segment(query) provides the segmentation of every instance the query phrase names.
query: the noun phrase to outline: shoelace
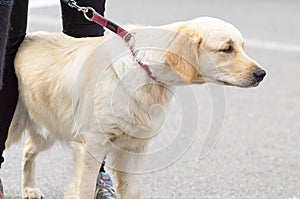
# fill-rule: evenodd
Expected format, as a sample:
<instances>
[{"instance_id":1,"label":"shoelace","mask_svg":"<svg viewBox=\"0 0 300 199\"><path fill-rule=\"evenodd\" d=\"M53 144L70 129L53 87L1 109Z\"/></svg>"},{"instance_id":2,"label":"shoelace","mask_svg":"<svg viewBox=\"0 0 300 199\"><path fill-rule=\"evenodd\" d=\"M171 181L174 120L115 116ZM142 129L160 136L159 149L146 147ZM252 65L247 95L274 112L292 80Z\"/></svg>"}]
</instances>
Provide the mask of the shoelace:
<instances>
[{"instance_id":1,"label":"shoelace","mask_svg":"<svg viewBox=\"0 0 300 199\"><path fill-rule=\"evenodd\" d=\"M102 180L98 180L97 187L95 195L95 199L118 199L116 194L114 190Z\"/></svg>"}]
</instances>

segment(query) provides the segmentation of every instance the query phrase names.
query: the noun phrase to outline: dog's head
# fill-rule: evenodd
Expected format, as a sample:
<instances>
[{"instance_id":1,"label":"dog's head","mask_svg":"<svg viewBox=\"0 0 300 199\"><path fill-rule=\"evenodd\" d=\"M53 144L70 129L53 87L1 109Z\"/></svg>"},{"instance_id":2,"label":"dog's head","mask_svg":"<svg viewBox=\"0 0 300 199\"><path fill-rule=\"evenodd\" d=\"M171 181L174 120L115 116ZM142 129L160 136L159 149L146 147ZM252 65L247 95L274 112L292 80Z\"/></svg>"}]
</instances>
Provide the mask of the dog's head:
<instances>
[{"instance_id":1,"label":"dog's head","mask_svg":"<svg viewBox=\"0 0 300 199\"><path fill-rule=\"evenodd\" d=\"M186 83L199 83L210 82L241 87L253 87L258 85L263 79L266 74L264 70L244 52L244 40L240 32L232 25L221 20L207 17L203 17L179 25L176 32L174 40L171 43L166 55L167 61L171 68L177 72Z\"/></svg>"}]
</instances>

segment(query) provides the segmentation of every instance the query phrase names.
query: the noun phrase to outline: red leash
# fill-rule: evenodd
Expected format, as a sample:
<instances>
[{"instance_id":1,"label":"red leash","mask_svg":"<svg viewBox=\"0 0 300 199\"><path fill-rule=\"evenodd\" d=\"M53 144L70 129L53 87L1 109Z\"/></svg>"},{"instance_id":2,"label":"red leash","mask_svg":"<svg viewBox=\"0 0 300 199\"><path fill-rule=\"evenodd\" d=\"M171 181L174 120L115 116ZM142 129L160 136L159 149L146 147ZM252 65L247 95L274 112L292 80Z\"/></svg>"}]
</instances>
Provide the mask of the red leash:
<instances>
[{"instance_id":1,"label":"red leash","mask_svg":"<svg viewBox=\"0 0 300 199\"><path fill-rule=\"evenodd\" d=\"M129 47L131 52L140 66L144 69L148 76L153 80L157 82L159 82L156 77L154 77L148 65L143 64L141 61L136 58L136 52L134 48L135 42L135 40L134 35L127 31L117 24L109 20L98 13L91 7L84 7L78 6L76 1L74 0L61 0L65 3L72 8L74 8L83 13L84 17L88 20L98 24L110 30L119 36L127 43Z\"/></svg>"}]
</instances>

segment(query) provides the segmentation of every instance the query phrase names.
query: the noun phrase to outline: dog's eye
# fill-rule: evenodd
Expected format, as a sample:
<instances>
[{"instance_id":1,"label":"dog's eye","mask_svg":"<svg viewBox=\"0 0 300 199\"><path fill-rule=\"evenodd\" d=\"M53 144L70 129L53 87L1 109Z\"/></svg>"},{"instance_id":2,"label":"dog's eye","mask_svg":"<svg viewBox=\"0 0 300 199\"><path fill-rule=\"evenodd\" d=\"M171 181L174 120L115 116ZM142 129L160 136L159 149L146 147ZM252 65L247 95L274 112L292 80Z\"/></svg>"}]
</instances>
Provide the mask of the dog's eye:
<instances>
[{"instance_id":1,"label":"dog's eye","mask_svg":"<svg viewBox=\"0 0 300 199\"><path fill-rule=\"evenodd\" d=\"M225 53L229 53L233 52L234 49L233 49L232 45L230 45L224 49L220 49L219 51Z\"/></svg>"}]
</instances>

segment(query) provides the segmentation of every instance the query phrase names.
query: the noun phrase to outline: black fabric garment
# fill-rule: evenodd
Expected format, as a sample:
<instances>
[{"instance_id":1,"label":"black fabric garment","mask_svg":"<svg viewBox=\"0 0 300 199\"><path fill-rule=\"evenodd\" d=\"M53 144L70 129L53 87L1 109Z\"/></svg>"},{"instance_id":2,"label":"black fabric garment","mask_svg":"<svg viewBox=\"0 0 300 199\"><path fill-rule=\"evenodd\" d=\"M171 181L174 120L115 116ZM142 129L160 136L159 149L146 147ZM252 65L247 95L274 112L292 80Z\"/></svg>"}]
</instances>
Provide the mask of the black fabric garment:
<instances>
[{"instance_id":1,"label":"black fabric garment","mask_svg":"<svg viewBox=\"0 0 300 199\"><path fill-rule=\"evenodd\" d=\"M11 5L12 0L0 0L0 25L1 29L0 42L1 63L0 67L2 71L4 71L2 79L3 81L2 89L0 91L0 168L2 163L4 160L2 154L5 149L5 142L7 138L8 131L16 106L18 98L18 93L17 80L14 69L14 61L15 55L26 34L28 7L28 0L14 0L11 13L11 17L9 17L10 9L8 5ZM101 26L88 21L84 18L82 14L75 9L71 9L66 4L62 4L63 32L69 36L78 37L103 36L104 30ZM105 0L78 0L78 5L87 5L93 7L99 13L103 14L105 9ZM5 35L5 30L9 25L9 21L11 24L8 33L8 40L6 41ZM6 51L4 56L5 49ZM1 82L1 75L0 80Z\"/></svg>"},{"instance_id":2,"label":"black fabric garment","mask_svg":"<svg viewBox=\"0 0 300 199\"><path fill-rule=\"evenodd\" d=\"M2 23L0 23L0 91L2 87L2 80L4 68L4 62L5 48L7 41L8 31L10 14L11 12L12 3L11 1L9 5L8 2L4 1L0 1L0 18L2 21Z\"/></svg>"},{"instance_id":3,"label":"black fabric garment","mask_svg":"<svg viewBox=\"0 0 300 199\"><path fill-rule=\"evenodd\" d=\"M7 138L8 130L14 113L18 98L18 89L17 80L14 69L14 61L15 55L19 46L25 37L27 24L27 20L28 0L15 0L12 9L10 19L8 16L7 20L2 20L0 23L3 23L4 26L10 22L8 33L8 40L7 40L4 58L2 67L3 69L3 75L2 80L3 83L2 88L0 91L0 156L0 167L3 160L2 154L5 148L5 142Z\"/></svg>"},{"instance_id":4,"label":"black fabric garment","mask_svg":"<svg viewBox=\"0 0 300 199\"><path fill-rule=\"evenodd\" d=\"M8 32L10 13L11 13L12 1L9 5L8 2L0 2L0 18L2 21L2 23L0 23L0 96L2 96L2 92L1 90L3 85L2 84L3 80L4 64L5 48L7 41ZM9 118L9 116L3 117L2 116L2 109L1 111L2 106L0 103L0 132L1 134L1 129L7 129L7 123L11 123L3 121L6 117ZM0 148L1 153L4 149L3 145L2 144L3 140L1 139L6 140L7 135L6 137L5 132L4 135L0 134L0 144L1 142ZM1 166L1 162L3 162L3 158L4 157L0 156L0 168Z\"/></svg>"}]
</instances>

